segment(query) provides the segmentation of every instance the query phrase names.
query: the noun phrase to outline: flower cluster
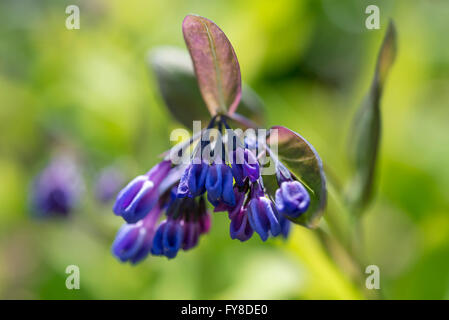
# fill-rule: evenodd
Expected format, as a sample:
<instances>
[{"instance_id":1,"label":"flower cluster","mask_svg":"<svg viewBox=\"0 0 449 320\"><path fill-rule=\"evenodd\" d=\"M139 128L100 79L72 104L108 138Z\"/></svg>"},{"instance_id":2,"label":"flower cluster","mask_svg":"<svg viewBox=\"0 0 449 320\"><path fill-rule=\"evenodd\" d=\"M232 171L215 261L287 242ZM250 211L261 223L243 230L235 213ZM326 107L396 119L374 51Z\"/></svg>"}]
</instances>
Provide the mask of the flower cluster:
<instances>
[{"instance_id":1,"label":"flower cluster","mask_svg":"<svg viewBox=\"0 0 449 320\"><path fill-rule=\"evenodd\" d=\"M270 180L270 196L264 186L261 157L274 154L266 142L243 135L241 128L232 129L226 121L230 119L249 128L256 128L250 120L235 112L242 96L240 68L233 48L221 29L208 19L194 15L187 15L183 22L183 35L192 60L201 95L212 116L208 126L189 140L187 145L183 144L174 147L165 159L144 175L136 177L118 194L113 211L127 222L119 232L113 246L113 252L120 260L136 263L149 254L174 258L180 249L188 250L198 245L199 237L210 229L210 215L207 210L206 199L214 208L214 212L227 211L230 221L230 238L246 242L256 232L264 242L271 236L288 236L291 220L296 219L308 209L311 199L306 189L279 159L275 159L276 176L279 189L273 194L274 181ZM283 136L301 143L291 148L300 148L301 153L307 152L319 170L319 163L302 138L284 127ZM172 83L165 81L174 74L168 73L159 77L161 87L170 88ZM157 74L165 70L163 61L157 61L155 69ZM171 109L185 112L191 112L183 105ZM186 157L182 154L186 148L194 151ZM175 91L169 91L174 95L180 95ZM191 90L190 84L185 90Z\"/></svg>"},{"instance_id":2,"label":"flower cluster","mask_svg":"<svg viewBox=\"0 0 449 320\"><path fill-rule=\"evenodd\" d=\"M162 255L173 259L180 249L189 250L197 245L200 235L207 233L210 228L210 215L207 210L204 197L196 199L189 197L184 198L178 197L178 187L177 183L167 191L163 187L164 181L174 169L170 160L164 160L151 169L147 174L136 177L118 194L113 210L115 214L124 218L127 223L119 230L113 245L112 252L122 261L129 261L134 264L140 261L150 253L154 255ZM165 218L160 222L162 214L165 213Z\"/></svg>"},{"instance_id":3,"label":"flower cluster","mask_svg":"<svg viewBox=\"0 0 449 320\"><path fill-rule=\"evenodd\" d=\"M215 143L201 139L187 164L176 164L167 158L150 170L147 174L136 177L118 194L113 210L115 214L121 216L127 223L119 231L113 246L113 253L122 261L139 262L149 254L174 258L180 249L189 250L197 245L200 236L208 232L210 228L210 215L207 209L206 200L214 207L214 212L227 211L230 221L230 238L242 241L250 239L255 231L264 242L271 236L288 236L291 223L288 218L296 218L307 210L310 200L309 194L302 184L291 176L286 168L282 167L283 174L277 173L279 188L276 193L275 202L267 195L264 189L260 163L256 152L240 141L230 148L220 139ZM227 125L225 116L213 117L208 129L218 126L220 135L235 138L234 131ZM206 148L212 149L213 156L204 155ZM224 125L228 130L221 130Z\"/></svg>"}]
</instances>

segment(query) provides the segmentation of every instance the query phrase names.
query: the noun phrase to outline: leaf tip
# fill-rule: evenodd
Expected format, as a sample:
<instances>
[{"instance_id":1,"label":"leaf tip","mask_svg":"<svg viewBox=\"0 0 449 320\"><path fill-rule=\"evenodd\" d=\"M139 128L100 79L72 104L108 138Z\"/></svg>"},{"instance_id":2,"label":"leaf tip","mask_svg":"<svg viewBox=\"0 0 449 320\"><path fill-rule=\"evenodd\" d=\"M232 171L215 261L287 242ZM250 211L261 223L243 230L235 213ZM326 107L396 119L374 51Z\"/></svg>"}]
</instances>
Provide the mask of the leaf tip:
<instances>
[{"instance_id":1,"label":"leaf tip","mask_svg":"<svg viewBox=\"0 0 449 320\"><path fill-rule=\"evenodd\" d=\"M384 84L386 77L394 62L396 58L397 52L397 33L394 21L390 19L378 57L377 71L379 78L379 82L381 86Z\"/></svg>"}]
</instances>

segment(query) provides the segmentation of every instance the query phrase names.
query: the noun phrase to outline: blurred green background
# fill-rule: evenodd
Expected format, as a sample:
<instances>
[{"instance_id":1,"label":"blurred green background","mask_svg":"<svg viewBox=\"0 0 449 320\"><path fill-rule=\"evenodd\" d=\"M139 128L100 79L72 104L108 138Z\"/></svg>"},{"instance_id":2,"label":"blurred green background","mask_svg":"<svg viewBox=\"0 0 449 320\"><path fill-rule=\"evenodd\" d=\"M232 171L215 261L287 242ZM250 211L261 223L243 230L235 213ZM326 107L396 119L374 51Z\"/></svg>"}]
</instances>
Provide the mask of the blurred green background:
<instances>
[{"instance_id":1,"label":"blurred green background","mask_svg":"<svg viewBox=\"0 0 449 320\"><path fill-rule=\"evenodd\" d=\"M7 299L257 299L356 299L370 297L348 275L348 270L327 253L315 231L295 226L289 241L273 240L263 244L257 236L245 243L230 239L228 218L222 213L214 214L212 232L201 239L199 247L170 260L152 256L136 267L119 263L110 253L110 246L123 219L112 215L112 204L98 205L93 197L93 184L98 170L112 164L121 164L127 180L146 171L158 161L157 156L170 146L169 133L180 125L170 119L145 62L147 51L159 45L173 45L185 48L180 24L187 13L195 13L211 19L224 30L234 47L240 62L243 80L256 90L265 102L267 126L280 124L300 133L314 145L326 165L344 182L350 175L347 159L347 141L352 118L370 83L377 53L389 19L394 18L398 33L398 56L386 85L382 106L383 131L379 163L378 190L374 203L363 218L364 238L362 242L363 265L375 264L380 267L382 296L391 299L448 299L449 295L449 49L447 42L449 2L444 0L389 1L331 0L163 1L73 0L67 1L1 0L0 8L0 298ZM82 166L87 188L82 204L69 220L38 221L31 219L27 201L30 181L61 145L73 152ZM364 10L368 4L378 4L381 16L381 30L366 30ZM65 268L72 264L79 265L81 274L81 290L67 290ZM65 8L71 4L79 5L81 13L81 29L67 30Z\"/></svg>"}]
</instances>

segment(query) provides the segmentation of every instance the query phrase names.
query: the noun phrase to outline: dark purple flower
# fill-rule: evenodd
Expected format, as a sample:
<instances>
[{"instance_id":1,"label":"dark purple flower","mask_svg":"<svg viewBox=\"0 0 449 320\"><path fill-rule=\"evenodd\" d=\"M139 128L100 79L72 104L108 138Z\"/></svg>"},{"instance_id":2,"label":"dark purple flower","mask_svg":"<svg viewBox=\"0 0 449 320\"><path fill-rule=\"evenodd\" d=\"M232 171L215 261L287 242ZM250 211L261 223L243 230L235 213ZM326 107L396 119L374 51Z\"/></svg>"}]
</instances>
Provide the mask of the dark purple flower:
<instances>
[{"instance_id":1,"label":"dark purple flower","mask_svg":"<svg viewBox=\"0 0 449 320\"><path fill-rule=\"evenodd\" d=\"M195 197L201 195L205 192L205 185L208 169L208 163L203 162L199 164L190 164L186 169L180 181L178 188L178 197L184 197L188 196L191 197Z\"/></svg>"},{"instance_id":2,"label":"dark purple flower","mask_svg":"<svg viewBox=\"0 0 449 320\"><path fill-rule=\"evenodd\" d=\"M226 204L227 203L221 202L214 208L214 212L216 212L227 211L230 219L231 219L239 212L243 205L245 198L245 192L240 191L238 186L234 186L234 189L235 203L234 207Z\"/></svg>"},{"instance_id":3,"label":"dark purple flower","mask_svg":"<svg viewBox=\"0 0 449 320\"><path fill-rule=\"evenodd\" d=\"M117 197L113 210L115 214L121 216L129 223L134 223L145 217L157 203L160 195L159 192L159 186L162 181L167 175L171 168L171 161L165 160L152 168L148 173L137 177L128 184L125 188L121 190Z\"/></svg>"},{"instance_id":4,"label":"dark purple flower","mask_svg":"<svg viewBox=\"0 0 449 320\"><path fill-rule=\"evenodd\" d=\"M201 197L199 201L199 222L200 234L203 234L208 233L211 227L211 216L208 211L206 207L205 201L203 197Z\"/></svg>"},{"instance_id":5,"label":"dark purple flower","mask_svg":"<svg viewBox=\"0 0 449 320\"><path fill-rule=\"evenodd\" d=\"M203 234L208 233L211 227L211 215L208 213L205 214L199 217L200 221L199 219L200 234Z\"/></svg>"},{"instance_id":6,"label":"dark purple flower","mask_svg":"<svg viewBox=\"0 0 449 320\"><path fill-rule=\"evenodd\" d=\"M250 182L256 182L260 175L260 171L259 164L255 155L248 149L238 148L233 154L232 172L236 182L239 186L243 186L245 179L248 178Z\"/></svg>"},{"instance_id":7,"label":"dark purple flower","mask_svg":"<svg viewBox=\"0 0 449 320\"><path fill-rule=\"evenodd\" d=\"M112 251L115 256L123 262L130 261L133 265L144 259L149 253L152 247L155 228L155 225L159 217L161 211L159 207L156 207L142 220L134 224L124 224L119 230L112 246Z\"/></svg>"},{"instance_id":8,"label":"dark purple flower","mask_svg":"<svg viewBox=\"0 0 449 320\"><path fill-rule=\"evenodd\" d=\"M284 214L292 218L296 218L306 211L310 203L310 197L307 191L301 183L297 181L286 181L281 183L280 188L276 192L275 198L276 202L276 207L279 213Z\"/></svg>"},{"instance_id":9,"label":"dark purple flower","mask_svg":"<svg viewBox=\"0 0 449 320\"><path fill-rule=\"evenodd\" d=\"M64 157L58 157L53 159L49 165L40 173L32 183L30 193L31 197L30 199L31 205L38 216L42 217L55 216L67 216L74 208L77 204L80 198L84 188L83 180L77 166L71 159Z\"/></svg>"},{"instance_id":10,"label":"dark purple flower","mask_svg":"<svg viewBox=\"0 0 449 320\"><path fill-rule=\"evenodd\" d=\"M123 187L124 181L124 177L120 170L114 167L105 167L100 173L97 179L95 187L95 195L98 200L105 203L113 199L117 194L119 190Z\"/></svg>"},{"instance_id":11,"label":"dark purple flower","mask_svg":"<svg viewBox=\"0 0 449 320\"><path fill-rule=\"evenodd\" d=\"M221 201L228 205L233 206L235 205L235 198L233 188L233 178L231 168L225 164L211 164L208 169L208 173L206 179L206 189L208 193L207 196L208 200L216 207Z\"/></svg>"},{"instance_id":12,"label":"dark purple flower","mask_svg":"<svg viewBox=\"0 0 449 320\"><path fill-rule=\"evenodd\" d=\"M251 199L248 205L248 215L250 224L256 233L257 232L263 241L266 241L270 234L270 232L272 236L277 236L281 232L281 228L278 219L277 213L272 202L266 197L262 196Z\"/></svg>"},{"instance_id":13,"label":"dark purple flower","mask_svg":"<svg viewBox=\"0 0 449 320\"><path fill-rule=\"evenodd\" d=\"M200 226L198 221L188 221L183 223L183 233L184 235L182 245L182 249L184 250L188 250L196 246L198 243L199 238L200 234Z\"/></svg>"},{"instance_id":14,"label":"dark purple flower","mask_svg":"<svg viewBox=\"0 0 449 320\"><path fill-rule=\"evenodd\" d=\"M156 231L153 241L151 252L154 255L163 255L170 259L176 256L183 243L184 237L182 224L180 220L174 220L169 218L161 223Z\"/></svg>"},{"instance_id":15,"label":"dark purple flower","mask_svg":"<svg viewBox=\"0 0 449 320\"><path fill-rule=\"evenodd\" d=\"M239 212L231 218L230 229L230 237L233 239L238 239L243 242L251 238L253 234L253 229L250 225L248 218L248 213L246 208L240 208Z\"/></svg>"}]
</instances>

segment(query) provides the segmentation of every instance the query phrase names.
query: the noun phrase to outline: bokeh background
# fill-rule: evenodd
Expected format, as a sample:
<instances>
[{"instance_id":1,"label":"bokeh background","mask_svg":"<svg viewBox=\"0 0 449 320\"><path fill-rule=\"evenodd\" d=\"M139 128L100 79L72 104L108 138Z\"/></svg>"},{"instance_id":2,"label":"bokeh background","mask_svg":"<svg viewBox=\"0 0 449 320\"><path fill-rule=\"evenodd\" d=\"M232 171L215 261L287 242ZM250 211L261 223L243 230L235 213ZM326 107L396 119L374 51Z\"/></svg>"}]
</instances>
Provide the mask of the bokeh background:
<instances>
[{"instance_id":1,"label":"bokeh background","mask_svg":"<svg viewBox=\"0 0 449 320\"><path fill-rule=\"evenodd\" d=\"M295 226L289 241L273 240L263 244L257 236L245 243L230 239L226 214L214 214L212 232L201 239L199 247L172 260L152 256L137 266L119 263L110 253L110 246L122 221L111 212L112 203L100 204L94 198L94 183L100 169L112 165L118 166L127 180L146 171L158 161L158 155L170 146L169 133L180 125L171 119L158 92L154 77L145 64L147 50L160 45L184 46L180 24L187 13L196 13L217 22L231 40L239 59L244 81L253 87L265 103L267 125L281 124L300 133L314 145L325 163L344 182L351 175L347 160L347 144L352 118L370 84L376 58L389 18L394 19L398 34L398 56L386 85L382 106L383 130L375 201L363 217L363 265L375 264L380 267L382 296L391 299L449 299L449 48L447 41L449 2L444 0L388 1L333 0L163 1L73 0L69 1L1 0L0 8L0 298L7 299L313 299L361 299L369 297L348 275L348 270L328 254L316 232ZM70 219L34 219L28 204L30 181L47 163L52 155L60 151L74 155L82 169L86 185L84 197ZM364 9L370 4L378 4L381 16L381 30L366 30ZM65 8L71 4L79 5L81 13L81 30L67 30ZM72 264L79 265L81 273L81 290L67 290L65 268Z\"/></svg>"}]
</instances>

